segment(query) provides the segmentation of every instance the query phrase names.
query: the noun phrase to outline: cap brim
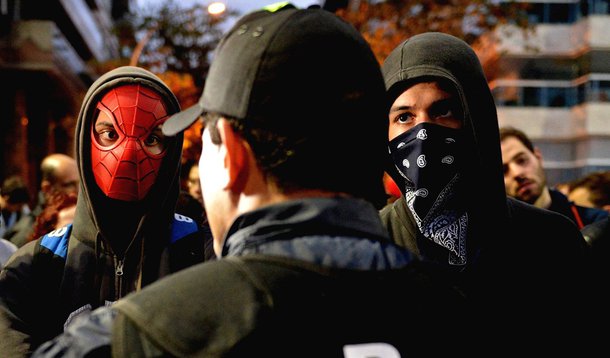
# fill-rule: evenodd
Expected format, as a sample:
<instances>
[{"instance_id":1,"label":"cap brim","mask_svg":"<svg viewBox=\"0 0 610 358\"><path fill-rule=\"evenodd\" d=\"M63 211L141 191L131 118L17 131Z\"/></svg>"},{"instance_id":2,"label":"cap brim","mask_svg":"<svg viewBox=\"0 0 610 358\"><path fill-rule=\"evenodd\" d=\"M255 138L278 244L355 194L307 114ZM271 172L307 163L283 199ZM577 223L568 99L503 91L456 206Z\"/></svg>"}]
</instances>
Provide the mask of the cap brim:
<instances>
[{"instance_id":1,"label":"cap brim","mask_svg":"<svg viewBox=\"0 0 610 358\"><path fill-rule=\"evenodd\" d=\"M162 130L163 134L169 136L174 136L179 133L185 130L193 124L197 120L204 110L199 102L194 105L186 109L171 116L168 120L163 123Z\"/></svg>"}]
</instances>

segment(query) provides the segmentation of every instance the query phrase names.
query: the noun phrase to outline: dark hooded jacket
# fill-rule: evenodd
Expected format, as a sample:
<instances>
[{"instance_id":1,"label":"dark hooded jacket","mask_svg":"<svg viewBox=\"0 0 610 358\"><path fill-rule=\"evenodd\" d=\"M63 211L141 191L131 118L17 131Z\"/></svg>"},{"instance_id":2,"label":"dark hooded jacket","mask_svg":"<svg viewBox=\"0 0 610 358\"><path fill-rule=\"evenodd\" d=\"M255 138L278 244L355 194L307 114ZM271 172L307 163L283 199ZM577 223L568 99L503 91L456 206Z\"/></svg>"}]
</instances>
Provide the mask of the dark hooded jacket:
<instances>
[{"instance_id":1,"label":"dark hooded jacket","mask_svg":"<svg viewBox=\"0 0 610 358\"><path fill-rule=\"evenodd\" d=\"M461 153L464 157L461 173L461 183L457 195L465 204L468 215L468 223L466 243L467 263L461 266L450 266L447 262L449 251L422 236L404 199L405 183L392 164L387 169L403 193L401 198L381 210L381 217L394 242L411 250L425 259L448 267L478 308L489 314L488 318L496 323L500 313L505 313L503 319L528 319L532 329L542 322L548 323L554 312L551 308L561 307L563 313L579 310L578 297L586 294L580 285L586 263L587 246L576 226L563 216L509 199L505 195L496 107L478 58L470 46L462 40L446 34L432 32L414 36L400 44L387 58L382 68L390 103L414 83L432 79L441 79L453 84L463 108L465 145Z\"/></svg>"},{"instance_id":2,"label":"dark hooded jacket","mask_svg":"<svg viewBox=\"0 0 610 358\"><path fill-rule=\"evenodd\" d=\"M167 138L167 150L156 182L146 197L138 202L125 202L107 198L97 186L91 167L91 134L96 104L107 91L120 85L134 83L150 87L160 92L166 100L165 105L169 114L179 111L179 104L169 88L154 74L136 67L121 67L102 76L91 86L83 102L78 119L75 138L77 160L80 179L80 189L74 221L71 225L54 231L22 247L0 274L0 356L14 357L28 354L41 343L55 337L78 313L106 305L170 273L203 261L204 238L211 238L211 234L188 217L174 214L178 194L182 136Z\"/></svg>"}]
</instances>

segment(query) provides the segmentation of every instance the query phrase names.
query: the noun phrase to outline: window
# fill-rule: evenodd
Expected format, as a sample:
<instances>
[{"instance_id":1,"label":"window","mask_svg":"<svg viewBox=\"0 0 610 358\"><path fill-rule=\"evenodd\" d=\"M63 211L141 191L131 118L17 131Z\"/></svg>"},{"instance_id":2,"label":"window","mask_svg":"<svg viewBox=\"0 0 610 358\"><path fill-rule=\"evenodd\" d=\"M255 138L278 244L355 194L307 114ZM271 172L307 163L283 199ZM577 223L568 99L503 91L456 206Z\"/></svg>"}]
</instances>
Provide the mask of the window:
<instances>
[{"instance_id":1,"label":"window","mask_svg":"<svg viewBox=\"0 0 610 358\"><path fill-rule=\"evenodd\" d=\"M545 23L550 23L554 24L561 23L573 23L579 19L581 11L579 3L531 3L527 10L528 16L528 20L532 23L536 24Z\"/></svg>"},{"instance_id":2,"label":"window","mask_svg":"<svg viewBox=\"0 0 610 358\"><path fill-rule=\"evenodd\" d=\"M587 102L610 102L610 79L596 80L587 79L584 83L580 80L572 82L571 85L566 86L566 81L560 81L564 86L548 86L553 84L553 81L544 81L544 83L536 84L528 83L507 85L495 87L492 92L495 101L498 106L525 106L544 107L567 108Z\"/></svg>"}]
</instances>

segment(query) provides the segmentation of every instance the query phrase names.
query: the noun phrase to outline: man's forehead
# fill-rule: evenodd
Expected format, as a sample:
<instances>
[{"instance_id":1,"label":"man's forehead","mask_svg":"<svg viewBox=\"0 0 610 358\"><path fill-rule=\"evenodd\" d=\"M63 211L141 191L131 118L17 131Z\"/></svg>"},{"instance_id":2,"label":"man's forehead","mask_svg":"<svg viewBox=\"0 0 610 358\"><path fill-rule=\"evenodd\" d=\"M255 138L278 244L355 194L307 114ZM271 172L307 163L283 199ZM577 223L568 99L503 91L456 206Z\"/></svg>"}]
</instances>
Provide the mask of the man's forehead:
<instances>
[{"instance_id":1,"label":"man's forehead","mask_svg":"<svg viewBox=\"0 0 610 358\"><path fill-rule=\"evenodd\" d=\"M524 154L529 154L530 152L522 142L518 139L512 136L505 138L501 141L501 149L503 157L505 162L510 160L519 155Z\"/></svg>"}]
</instances>

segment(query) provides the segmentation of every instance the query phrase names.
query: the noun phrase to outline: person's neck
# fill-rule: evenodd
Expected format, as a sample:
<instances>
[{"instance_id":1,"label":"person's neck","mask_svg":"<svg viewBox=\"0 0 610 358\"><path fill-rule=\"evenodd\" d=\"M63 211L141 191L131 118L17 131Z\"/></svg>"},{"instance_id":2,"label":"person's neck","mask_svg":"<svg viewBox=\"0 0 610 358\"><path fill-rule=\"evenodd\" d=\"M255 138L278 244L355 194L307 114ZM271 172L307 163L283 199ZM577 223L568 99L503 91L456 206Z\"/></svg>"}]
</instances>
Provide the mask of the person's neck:
<instances>
[{"instance_id":1,"label":"person's neck","mask_svg":"<svg viewBox=\"0 0 610 358\"><path fill-rule=\"evenodd\" d=\"M534 206L545 209L547 209L551 206L552 200L550 195L549 188L545 185L541 194L538 198L534 203Z\"/></svg>"}]
</instances>

